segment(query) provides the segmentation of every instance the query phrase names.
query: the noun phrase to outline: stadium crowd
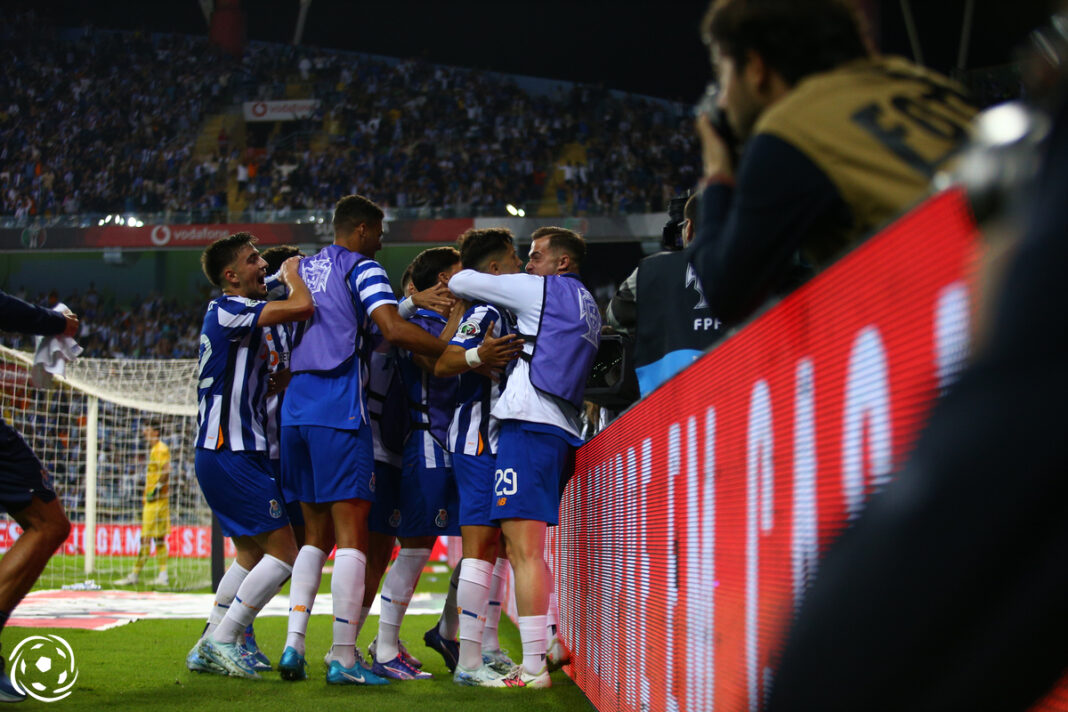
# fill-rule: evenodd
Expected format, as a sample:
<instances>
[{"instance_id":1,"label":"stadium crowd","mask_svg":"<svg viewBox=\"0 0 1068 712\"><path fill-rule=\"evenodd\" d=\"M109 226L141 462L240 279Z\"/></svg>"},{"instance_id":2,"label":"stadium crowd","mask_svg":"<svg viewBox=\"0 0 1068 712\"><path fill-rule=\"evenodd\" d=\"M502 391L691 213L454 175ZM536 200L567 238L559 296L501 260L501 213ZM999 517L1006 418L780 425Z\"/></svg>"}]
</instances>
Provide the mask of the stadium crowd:
<instances>
[{"instance_id":1,"label":"stadium crowd","mask_svg":"<svg viewBox=\"0 0 1068 712\"><path fill-rule=\"evenodd\" d=\"M84 350L81 356L89 358L164 359L173 358L196 358L199 345L199 330L203 315L203 304L195 300L181 302L154 294L144 299L135 296L130 303L117 302L113 299L101 299L93 282L84 293L73 291L61 296L57 289L32 295L21 287L14 295L35 304L50 307L62 303L79 315L81 321L76 339ZM35 335L0 331L0 344L19 350L32 351L35 346Z\"/></svg>"},{"instance_id":2,"label":"stadium crowd","mask_svg":"<svg viewBox=\"0 0 1068 712\"><path fill-rule=\"evenodd\" d=\"M560 173L549 199L573 214L659 210L667 197L695 180L694 140L683 107L580 85L550 97L531 95L510 78L481 71L277 44L253 43L239 60L217 52L201 37L58 28L27 12L3 23L0 118L0 214L25 219L84 213L192 212L198 221L224 221L230 177L247 191L247 206L281 219L291 210L329 210L342 195L358 191L388 207L437 209L435 214L503 211L504 204L542 201L553 173ZM321 104L315 115L267 137L265 149L241 153L223 128L210 152L196 154L197 140L206 118L243 101L285 99L293 82ZM562 157L562 149L573 142L582 146L577 156ZM313 150L310 138L320 132L327 143Z\"/></svg>"},{"instance_id":3,"label":"stadium crowd","mask_svg":"<svg viewBox=\"0 0 1068 712\"><path fill-rule=\"evenodd\" d=\"M443 657L459 685L548 688L556 638L550 576L543 559L545 524L556 524L567 459L577 444L583 388L598 347L601 316L577 274L587 252L581 236L559 227L535 231L526 275L521 275L512 235L505 229L469 230L455 248L431 248L412 263L414 290L445 288L475 304L402 313L374 253L381 248L383 211L359 192L396 207L493 208L514 195L539 200L557 168L564 178L555 200L573 210L650 208L697 181L697 194L683 210L679 260L650 259L633 274L632 305L640 337L643 308L665 329L682 327L649 310L648 286L677 285L669 307L689 298L730 327L743 323L769 300L783 296L926 194L932 176L962 148L974 110L959 86L910 62L873 55L855 13L837 1L770 2L778 12L760 18L759 3L715 2L703 26L722 90L716 107L746 149L736 157L713 110L697 120L703 175L685 169L694 144L670 117L646 104L579 87L552 106L488 75L407 62L350 61L343 55L261 46L238 69L210 85L220 101L232 83L246 85L257 99L279 98L285 71L313 84L324 109L309 121L337 138L322 150L277 150L240 174L256 209L330 208L337 202L333 243L314 256L287 261L279 273L289 292L267 302L266 265L246 232L218 240L204 252L204 273L220 290L197 333L200 319L154 297L140 304L140 322L131 311L98 312L89 295L70 297L88 341L115 355L177 354L202 342L196 474L206 498L240 552L220 586L205 631L185 658L189 670L255 679L271 666L248 635L257 611L291 578L289 630L278 668L284 680L306 680L305 637L326 554L337 544L332 584L334 615L326 681L333 684L376 684L429 677L395 637L428 550L422 540L463 528L493 529L493 547L474 553L477 537L463 530L464 558L442 618L423 640ZM514 571L523 659L494 661L482 638L501 535ZM30 121L37 90L7 79L22 94L2 118L7 149L19 152L6 194L28 213L20 186L41 196L50 159L35 154ZM398 538L415 565L394 564L386 581L379 631L368 669L354 644L376 591L369 532ZM372 509L386 499L380 463L387 397L397 378L408 393L401 470L396 472L399 508ZM144 141L95 174L104 201L114 188L110 168L151 192L135 163L158 166L168 137L135 109L131 142ZM177 148L178 175L217 190L193 201L219 210L222 163L207 169ZM683 354L667 371L684 367L712 338L706 328L683 345L664 341L661 357ZM455 470L456 501L431 503L429 482L438 470ZM779 682L771 701L791 710L790 700L827 692ZM299 504L308 537L299 545L279 499ZM380 384L371 381L372 346L397 365ZM565 143L584 144L587 160L556 165ZM281 363L293 366L285 397L270 405ZM248 394L264 395L263 408L223 408ZM229 358L231 348L257 353L262 347L280 359ZM457 396L460 375L480 379L465 402ZM476 369L512 361L499 381ZM893 128L879 122L886 107L902 109ZM516 347L497 363L489 355L503 340ZM172 40L142 40L146 58ZM463 466L487 491L460 483ZM244 158L227 152L229 138L220 134L222 161ZM288 326L306 321L293 348ZM65 175L48 190L76 190ZM380 401L378 414L363 414L369 399ZM172 185L187 202L194 194L180 183ZM787 31L795 40L788 48L775 41Z\"/></svg>"}]
</instances>

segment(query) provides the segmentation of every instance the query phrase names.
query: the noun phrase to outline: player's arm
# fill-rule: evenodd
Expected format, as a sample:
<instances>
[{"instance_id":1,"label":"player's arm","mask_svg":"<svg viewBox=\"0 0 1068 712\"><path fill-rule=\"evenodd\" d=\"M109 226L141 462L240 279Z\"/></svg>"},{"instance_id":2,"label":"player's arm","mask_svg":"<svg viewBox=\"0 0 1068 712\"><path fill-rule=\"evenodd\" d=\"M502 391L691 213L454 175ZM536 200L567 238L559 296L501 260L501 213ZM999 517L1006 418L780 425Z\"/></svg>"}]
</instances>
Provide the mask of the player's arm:
<instances>
[{"instance_id":1,"label":"player's arm","mask_svg":"<svg viewBox=\"0 0 1068 712\"><path fill-rule=\"evenodd\" d=\"M443 342L447 345L455 334L465 312L467 307L466 303L461 300L453 300L449 318L438 337ZM434 374L436 359L438 358L419 354L412 353L412 361L423 371L430 374Z\"/></svg>"},{"instance_id":2,"label":"player's arm","mask_svg":"<svg viewBox=\"0 0 1068 712\"><path fill-rule=\"evenodd\" d=\"M446 343L431 335L421 328L401 318L395 304L389 303L381 303L369 314L378 327L386 341L394 345L408 350L415 354L420 354L432 357L436 359L444 350Z\"/></svg>"},{"instance_id":3,"label":"player's arm","mask_svg":"<svg viewBox=\"0 0 1068 712\"><path fill-rule=\"evenodd\" d=\"M169 454L165 457L155 461L154 463L158 468L158 477L156 483L151 490L147 491L145 497L146 503L151 503L159 500L162 492L169 482L169 478L171 471L171 464ZM154 457L150 453L150 459Z\"/></svg>"},{"instance_id":4,"label":"player's arm","mask_svg":"<svg viewBox=\"0 0 1068 712\"><path fill-rule=\"evenodd\" d=\"M449 282L449 288L452 293L460 298L475 301L482 301L508 309L518 315L541 303L544 286L544 278L523 273L498 275L487 274L468 269L464 269L452 276Z\"/></svg>"},{"instance_id":5,"label":"player's arm","mask_svg":"<svg viewBox=\"0 0 1068 712\"><path fill-rule=\"evenodd\" d=\"M268 378L268 388L265 395L269 397L282 392L287 388L292 376L290 369L284 368L270 374Z\"/></svg>"},{"instance_id":6,"label":"player's arm","mask_svg":"<svg viewBox=\"0 0 1068 712\"><path fill-rule=\"evenodd\" d=\"M160 462L159 478L155 489L156 489L154 500L160 499L163 493L168 486L171 472L171 460L168 452L167 457Z\"/></svg>"},{"instance_id":7,"label":"player's arm","mask_svg":"<svg viewBox=\"0 0 1068 712\"><path fill-rule=\"evenodd\" d=\"M257 322L259 326L269 326L280 323L298 321L304 321L310 318L314 312L314 303L309 290L300 276L298 268L300 257L295 256L283 262L280 272L282 279L288 287L289 293L287 298L280 300L268 302L263 308Z\"/></svg>"},{"instance_id":8,"label":"player's arm","mask_svg":"<svg viewBox=\"0 0 1068 712\"><path fill-rule=\"evenodd\" d=\"M7 331L48 336L60 335L73 337L77 334L79 326L79 318L72 313L65 314L29 303L0 290L0 329Z\"/></svg>"},{"instance_id":9,"label":"player's arm","mask_svg":"<svg viewBox=\"0 0 1068 712\"><path fill-rule=\"evenodd\" d=\"M486 329L487 335L479 344L467 348L451 342L434 365L433 372L435 376L444 377L454 376L471 370L475 370L484 365L493 368L500 368L516 358L521 350L524 342L514 334L509 334L499 337L488 335L492 332L493 322L490 322Z\"/></svg>"},{"instance_id":10,"label":"player's arm","mask_svg":"<svg viewBox=\"0 0 1068 712\"><path fill-rule=\"evenodd\" d=\"M445 285L439 282L426 289L404 298L398 305L398 309L402 318L410 319L418 308L428 309L435 311L452 308L456 300L452 296Z\"/></svg>"}]
</instances>

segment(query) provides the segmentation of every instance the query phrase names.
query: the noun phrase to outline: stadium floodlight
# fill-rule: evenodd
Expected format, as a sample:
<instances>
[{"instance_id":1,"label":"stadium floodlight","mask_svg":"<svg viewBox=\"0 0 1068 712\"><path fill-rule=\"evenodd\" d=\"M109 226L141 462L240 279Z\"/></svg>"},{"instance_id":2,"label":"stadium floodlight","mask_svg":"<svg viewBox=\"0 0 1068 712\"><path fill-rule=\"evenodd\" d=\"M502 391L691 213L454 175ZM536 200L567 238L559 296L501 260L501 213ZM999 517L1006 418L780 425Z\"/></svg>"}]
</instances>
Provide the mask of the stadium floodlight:
<instances>
[{"instance_id":1,"label":"stadium floodlight","mask_svg":"<svg viewBox=\"0 0 1068 712\"><path fill-rule=\"evenodd\" d=\"M123 217L121 215L117 216L115 220L116 224L121 225L125 225L125 221Z\"/></svg>"},{"instance_id":2,"label":"stadium floodlight","mask_svg":"<svg viewBox=\"0 0 1068 712\"><path fill-rule=\"evenodd\" d=\"M105 219L104 222L105 223L109 223L112 221L113 217L111 214L108 214Z\"/></svg>"},{"instance_id":3,"label":"stadium floodlight","mask_svg":"<svg viewBox=\"0 0 1068 712\"><path fill-rule=\"evenodd\" d=\"M526 214L524 209L520 208L517 210L518 217L525 217Z\"/></svg>"},{"instance_id":4,"label":"stadium floodlight","mask_svg":"<svg viewBox=\"0 0 1068 712\"><path fill-rule=\"evenodd\" d=\"M506 205L506 209L509 214L513 216L517 216L519 214L519 210L512 204L510 203Z\"/></svg>"}]
</instances>

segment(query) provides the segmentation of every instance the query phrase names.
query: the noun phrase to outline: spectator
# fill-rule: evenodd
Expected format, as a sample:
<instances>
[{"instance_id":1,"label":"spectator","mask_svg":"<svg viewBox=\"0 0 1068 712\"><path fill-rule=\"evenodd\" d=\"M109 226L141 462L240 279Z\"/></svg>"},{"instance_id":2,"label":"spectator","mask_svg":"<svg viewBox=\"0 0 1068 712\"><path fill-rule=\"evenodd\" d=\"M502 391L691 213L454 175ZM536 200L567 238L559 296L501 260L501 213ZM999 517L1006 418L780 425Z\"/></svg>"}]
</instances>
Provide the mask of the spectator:
<instances>
[{"instance_id":1,"label":"spectator","mask_svg":"<svg viewBox=\"0 0 1068 712\"><path fill-rule=\"evenodd\" d=\"M745 319L771 294L781 294L829 263L860 238L922 198L935 171L946 164L964 140L973 111L960 87L940 76L900 59L873 56L855 9L844 0L714 0L702 25L721 88L717 103L736 135L747 144L737 167L730 162L728 148L706 115L697 119L704 165L700 219L696 238L689 251L712 312L731 325Z\"/></svg>"},{"instance_id":2,"label":"spectator","mask_svg":"<svg viewBox=\"0 0 1068 712\"><path fill-rule=\"evenodd\" d=\"M1068 107L1064 67L1060 66L1059 99L1036 183L1026 187L1022 233L991 302L991 321L971 363L935 408L896 479L872 497L865 510L819 564L819 574L799 610L766 706L770 712L786 710L987 710L1064 709L1064 675L1068 662L1068 569L1064 561L1068 537L1068 444L1063 404L1068 397L1068 336L1063 315L1068 307L1062 274L1067 261ZM1050 57L1063 57L1067 47L1062 36ZM1029 137L1015 145L1033 146Z\"/></svg>"}]
</instances>

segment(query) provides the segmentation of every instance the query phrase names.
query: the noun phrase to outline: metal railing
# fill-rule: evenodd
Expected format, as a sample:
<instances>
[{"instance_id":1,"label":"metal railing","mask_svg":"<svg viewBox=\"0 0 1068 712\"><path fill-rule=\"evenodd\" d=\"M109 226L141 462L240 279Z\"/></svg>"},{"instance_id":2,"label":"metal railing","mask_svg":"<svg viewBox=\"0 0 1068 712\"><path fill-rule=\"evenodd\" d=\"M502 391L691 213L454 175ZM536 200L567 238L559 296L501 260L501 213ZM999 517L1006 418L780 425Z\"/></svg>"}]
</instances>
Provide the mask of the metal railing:
<instances>
[{"instance_id":1,"label":"metal railing","mask_svg":"<svg viewBox=\"0 0 1068 712\"><path fill-rule=\"evenodd\" d=\"M280 223L286 224L331 223L333 210L294 210L273 208L264 210L249 210L238 212L223 210L204 210L145 213L134 211L119 213L85 213L44 216L0 216L0 227L9 229L66 227L81 228L113 226L140 227L146 225L235 224ZM577 217L637 214L655 212L650 204L643 202L622 207L604 206L592 206L588 209L576 210L571 206L553 201L529 201L524 203L483 206L459 205L449 206L385 207L387 220L436 219L483 217Z\"/></svg>"}]
</instances>

